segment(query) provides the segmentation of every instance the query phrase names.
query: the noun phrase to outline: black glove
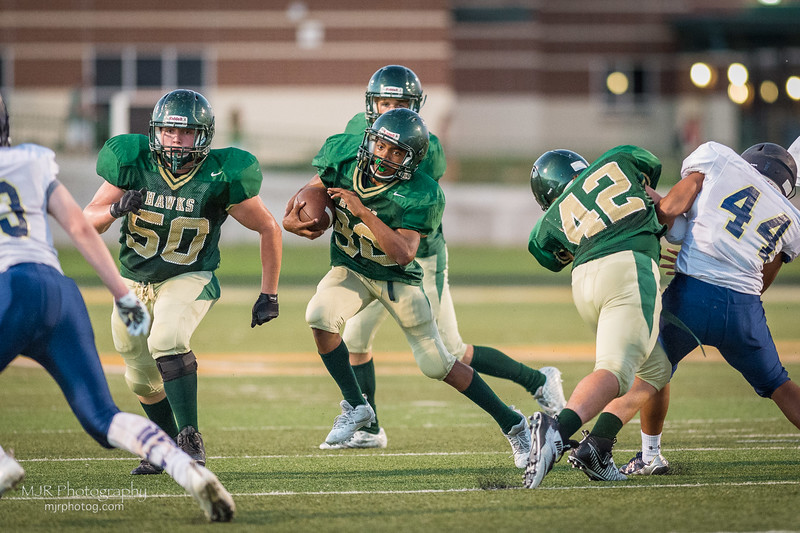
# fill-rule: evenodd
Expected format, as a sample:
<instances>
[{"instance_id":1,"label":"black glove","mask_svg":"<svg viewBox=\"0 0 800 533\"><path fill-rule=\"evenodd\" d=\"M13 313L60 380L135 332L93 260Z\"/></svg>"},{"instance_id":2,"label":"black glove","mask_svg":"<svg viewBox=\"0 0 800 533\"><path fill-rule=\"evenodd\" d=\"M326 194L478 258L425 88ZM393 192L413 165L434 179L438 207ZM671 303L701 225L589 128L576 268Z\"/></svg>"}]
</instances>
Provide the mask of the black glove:
<instances>
[{"instance_id":1,"label":"black glove","mask_svg":"<svg viewBox=\"0 0 800 533\"><path fill-rule=\"evenodd\" d=\"M261 293L254 305L252 309L252 315L251 328L253 328L257 325L260 325L278 317L279 313L278 294L269 294Z\"/></svg>"},{"instance_id":2,"label":"black glove","mask_svg":"<svg viewBox=\"0 0 800 533\"><path fill-rule=\"evenodd\" d=\"M127 190L119 201L112 204L109 209L110 213L114 218L118 218L129 212L138 213L143 204L144 195L147 189L143 188L140 190Z\"/></svg>"}]
</instances>

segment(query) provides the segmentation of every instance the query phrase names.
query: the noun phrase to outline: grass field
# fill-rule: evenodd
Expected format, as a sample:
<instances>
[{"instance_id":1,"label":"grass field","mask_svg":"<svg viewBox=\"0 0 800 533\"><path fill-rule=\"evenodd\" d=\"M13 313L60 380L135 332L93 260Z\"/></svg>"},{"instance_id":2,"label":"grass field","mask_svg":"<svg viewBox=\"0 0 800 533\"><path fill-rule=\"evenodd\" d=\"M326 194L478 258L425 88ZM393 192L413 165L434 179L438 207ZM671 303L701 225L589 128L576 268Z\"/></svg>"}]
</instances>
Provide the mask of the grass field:
<instances>
[{"instance_id":1,"label":"grass field","mask_svg":"<svg viewBox=\"0 0 800 533\"><path fill-rule=\"evenodd\" d=\"M800 435L769 400L762 399L712 350L691 355L675 376L663 446L674 468L669 475L614 483L593 483L562 459L537 491L522 489L522 472L514 468L508 444L491 418L447 386L421 376L396 325L387 323L378 335L376 359L379 415L390 440L386 450L322 452L317 448L338 412L339 391L321 366L302 314L314 287L301 282L325 265L281 286L281 318L263 327L249 329L249 314L258 289L227 284L222 271L223 297L209 314L192 342L200 363L200 422L209 455L209 465L234 496L239 510L233 524L206 524L194 502L167 476L132 477L128 473L138 461L122 451L102 449L83 433L53 381L41 369L15 363L0 376L0 445L14 450L28 473L22 487L0 499L0 531L203 531L350 531L361 528L377 531L630 531L800 531ZM562 369L567 394L592 367L592 337L575 312L565 280L560 276L553 285L511 284L527 267L512 252L504 260L512 275L484 284L493 274L470 273L464 262L471 251L452 250L453 292L465 341L494 346L536 367L551 363ZM800 287L785 281L765 297L768 317L790 376L800 376ZM122 410L142 412L125 386L107 328L109 299L98 287L84 290L113 395ZM517 384L486 378L501 397L531 415L537 404ZM636 421L623 428L614 452L618 465L627 461L641 444ZM284 268L309 255L319 252L306 250L285 255ZM125 489L136 493L123 499L115 496ZM468 275L478 284L455 283ZM243 272L241 280L251 280L253 272Z\"/></svg>"}]
</instances>

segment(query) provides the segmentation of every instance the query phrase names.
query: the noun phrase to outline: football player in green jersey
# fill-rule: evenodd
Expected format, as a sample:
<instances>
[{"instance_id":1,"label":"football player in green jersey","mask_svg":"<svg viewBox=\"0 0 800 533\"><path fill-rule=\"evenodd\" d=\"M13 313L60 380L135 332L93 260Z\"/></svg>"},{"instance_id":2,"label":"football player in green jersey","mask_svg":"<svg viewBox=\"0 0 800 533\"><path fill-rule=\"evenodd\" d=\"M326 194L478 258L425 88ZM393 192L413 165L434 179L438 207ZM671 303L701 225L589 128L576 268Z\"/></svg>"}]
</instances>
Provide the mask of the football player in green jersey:
<instances>
[{"instance_id":1,"label":"football player in green jersey","mask_svg":"<svg viewBox=\"0 0 800 533\"><path fill-rule=\"evenodd\" d=\"M365 398L349 361L349 351L340 334L347 320L376 300L385 307L405 333L418 366L426 376L448 383L494 417L512 446L516 466L524 468L530 449L530 432L525 417L502 402L476 372L448 352L439 335L430 302L422 289L423 270L415 258L422 236L430 234L440 225L445 200L441 189L434 180L416 169L428 150L429 139L427 128L417 113L403 107L385 112L366 131L357 152L353 150L353 135L341 134L329 138L312 163L319 171L305 187L325 187L337 205L331 241L331 269L321 281L307 308L306 316L323 362L340 389L344 399L341 403L342 414L337 417L325 442L332 446L348 440L357 430L375 421L374 411ZM314 221L300 222L299 211L305 204L291 200L282 224L286 230L309 239L320 237L325 230L310 231Z\"/></svg>"},{"instance_id":2,"label":"football player in green jersey","mask_svg":"<svg viewBox=\"0 0 800 533\"><path fill-rule=\"evenodd\" d=\"M252 310L251 328L278 317L277 291L282 252L280 227L258 196L263 175L253 154L234 148L210 149L214 131L214 112L205 97L194 91L178 89L165 94L155 105L150 123L149 136L126 134L110 138L99 153L96 172L105 180L84 212L98 231L104 233L117 218L122 218L120 237L121 272L127 283L147 305L153 319L148 336L130 337L118 317L112 315L112 333L115 346L126 362L125 379L130 389L137 395L147 415L202 465L205 461L204 443L198 429L197 400L197 362L189 342L194 331L220 295L220 286L214 273L220 262L219 242L221 227L229 214L242 225L259 233L262 274L260 294ZM158 474L160 470L144 460L131 474Z\"/></svg>"},{"instance_id":3,"label":"football player in green jersey","mask_svg":"<svg viewBox=\"0 0 800 533\"><path fill-rule=\"evenodd\" d=\"M666 386L671 373L671 366L663 350L655 349L661 308L659 281L660 238L667 230L658 220L650 192L660 177L661 163L653 154L636 146L620 146L605 153L591 165L577 153L567 150L550 150L536 160L531 171L531 188L535 198L545 212L532 230L528 250L546 268L558 272L571 263L573 298L581 318L596 331L596 363L593 371L579 382L562 411L555 417L539 412L531 416L532 448L524 479L525 487L536 488L566 450L571 449L569 462L594 480L611 481L627 479L614 465L611 450L623 422L611 412L603 412L579 444L569 439L583 424L598 415L612 400L625 394L635 380L656 391Z\"/></svg>"},{"instance_id":4,"label":"football player in green jersey","mask_svg":"<svg viewBox=\"0 0 800 533\"><path fill-rule=\"evenodd\" d=\"M448 280L448 252L441 225L421 239L415 258L423 270L423 288L431 303L442 341L449 352L482 374L512 380L526 388L549 414L555 414L563 408L565 403L560 371L554 367L544 367L539 371L514 360L495 348L465 344L460 334ZM376 381L372 350L372 343L378 329L389 314L384 306L376 300L348 321L343 334L344 341L350 351L350 360L362 391L376 414L376 422L359 430L348 441L332 445L325 443L320 444L320 449L363 448L386 448L387 436L377 419L377 411L375 399ZM401 107L418 112L426 100L419 78L411 69L400 65L387 65L376 71L369 80L366 90L366 111L355 115L348 123L344 133L353 134L359 142L368 128L386 111ZM428 151L417 168L438 182L445 172L446 162L443 149L438 137L431 133Z\"/></svg>"}]
</instances>

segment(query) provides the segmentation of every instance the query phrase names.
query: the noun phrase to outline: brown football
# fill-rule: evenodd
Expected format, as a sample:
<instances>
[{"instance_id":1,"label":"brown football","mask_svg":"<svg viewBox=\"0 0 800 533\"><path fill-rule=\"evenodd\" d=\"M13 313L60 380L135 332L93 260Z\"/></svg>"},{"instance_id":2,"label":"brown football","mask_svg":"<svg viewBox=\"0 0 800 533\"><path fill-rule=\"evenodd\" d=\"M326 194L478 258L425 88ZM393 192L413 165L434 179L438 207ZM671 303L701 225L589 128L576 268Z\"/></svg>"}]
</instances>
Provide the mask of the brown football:
<instances>
[{"instance_id":1,"label":"brown football","mask_svg":"<svg viewBox=\"0 0 800 533\"><path fill-rule=\"evenodd\" d=\"M299 215L300 220L304 222L315 219L319 220L317 224L308 228L314 231L325 230L332 225L335 210L335 206L333 200L327 193L326 188L316 187L309 187L300 191L295 200L296 203L306 202L305 206L300 210Z\"/></svg>"}]
</instances>

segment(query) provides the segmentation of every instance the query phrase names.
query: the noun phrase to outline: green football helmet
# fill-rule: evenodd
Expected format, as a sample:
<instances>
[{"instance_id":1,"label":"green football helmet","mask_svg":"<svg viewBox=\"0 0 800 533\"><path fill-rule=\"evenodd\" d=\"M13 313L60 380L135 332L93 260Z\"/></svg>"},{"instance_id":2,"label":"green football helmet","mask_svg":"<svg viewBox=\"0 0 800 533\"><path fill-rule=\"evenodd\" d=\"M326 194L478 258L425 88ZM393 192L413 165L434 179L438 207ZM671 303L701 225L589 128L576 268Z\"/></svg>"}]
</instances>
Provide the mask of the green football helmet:
<instances>
[{"instance_id":1,"label":"green football helmet","mask_svg":"<svg viewBox=\"0 0 800 533\"><path fill-rule=\"evenodd\" d=\"M570 182L589 166L588 162L581 156L575 152L563 149L547 151L537 159L532 168L530 178L531 189L535 199L542 209L546 211L565 189Z\"/></svg>"},{"instance_id":2,"label":"green football helmet","mask_svg":"<svg viewBox=\"0 0 800 533\"><path fill-rule=\"evenodd\" d=\"M209 153L214 133L214 114L210 104L204 96L192 90L178 89L165 94L155 105L149 125L149 149L156 164L169 170L174 173L183 170L191 169L199 166ZM166 127L192 129L196 131L193 146L181 147L163 147L159 134L160 129Z\"/></svg>"},{"instance_id":3,"label":"green football helmet","mask_svg":"<svg viewBox=\"0 0 800 533\"><path fill-rule=\"evenodd\" d=\"M358 167L364 176L385 182L410 179L427 152L429 144L429 134L428 129L421 117L415 112L406 108L395 108L383 114L366 130L357 155ZM407 151L403 161L398 164L380 158L375 155L375 144L380 139ZM385 175L386 170L395 170L391 174ZM377 168L383 175L376 173Z\"/></svg>"},{"instance_id":4,"label":"green football helmet","mask_svg":"<svg viewBox=\"0 0 800 533\"><path fill-rule=\"evenodd\" d=\"M423 105L425 98L419 78L411 69L400 65L388 65L375 72L370 79L366 91L366 118L371 125L380 115L375 105L375 98L393 98L409 100L409 109L418 113Z\"/></svg>"}]
</instances>

